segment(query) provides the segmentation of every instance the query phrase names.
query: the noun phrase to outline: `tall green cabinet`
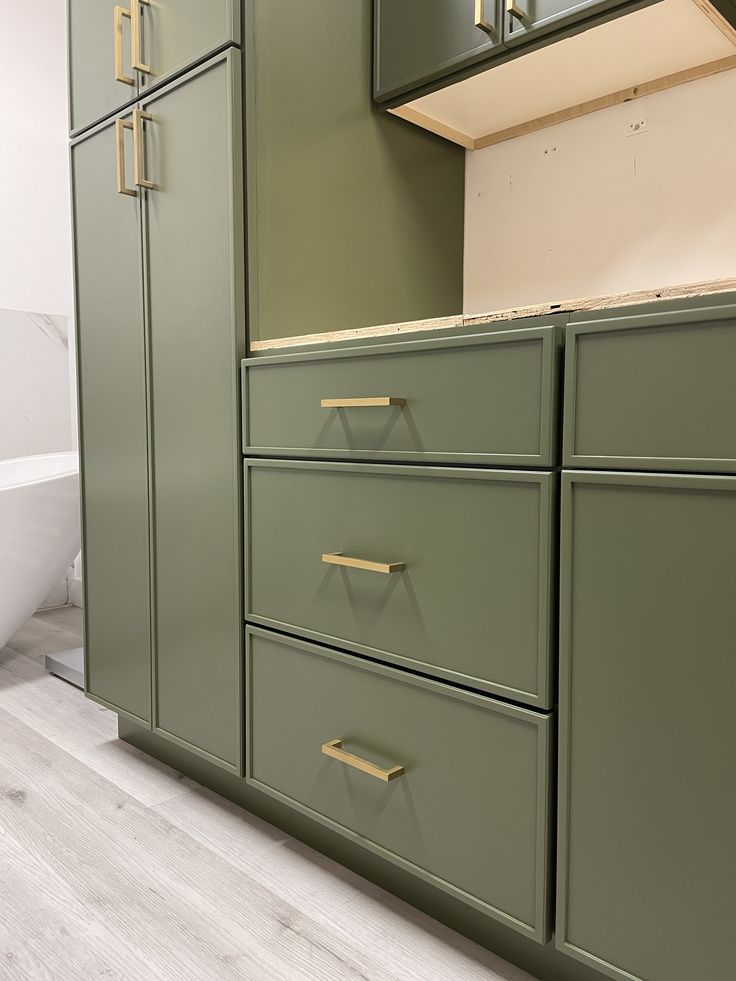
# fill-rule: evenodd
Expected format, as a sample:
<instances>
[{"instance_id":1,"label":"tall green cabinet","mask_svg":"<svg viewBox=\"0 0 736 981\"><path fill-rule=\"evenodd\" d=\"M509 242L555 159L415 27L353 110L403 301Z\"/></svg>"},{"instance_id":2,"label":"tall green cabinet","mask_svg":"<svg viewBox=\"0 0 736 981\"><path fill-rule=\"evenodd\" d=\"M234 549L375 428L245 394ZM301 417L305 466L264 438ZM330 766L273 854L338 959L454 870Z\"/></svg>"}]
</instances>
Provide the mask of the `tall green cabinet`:
<instances>
[{"instance_id":1,"label":"tall green cabinet","mask_svg":"<svg viewBox=\"0 0 736 981\"><path fill-rule=\"evenodd\" d=\"M228 769L238 772L241 758L240 672L241 667L239 399L236 367L245 347L243 254L241 65L239 50L232 48L138 102L129 114L91 130L72 145L87 600L87 686L89 695Z\"/></svg>"}]
</instances>

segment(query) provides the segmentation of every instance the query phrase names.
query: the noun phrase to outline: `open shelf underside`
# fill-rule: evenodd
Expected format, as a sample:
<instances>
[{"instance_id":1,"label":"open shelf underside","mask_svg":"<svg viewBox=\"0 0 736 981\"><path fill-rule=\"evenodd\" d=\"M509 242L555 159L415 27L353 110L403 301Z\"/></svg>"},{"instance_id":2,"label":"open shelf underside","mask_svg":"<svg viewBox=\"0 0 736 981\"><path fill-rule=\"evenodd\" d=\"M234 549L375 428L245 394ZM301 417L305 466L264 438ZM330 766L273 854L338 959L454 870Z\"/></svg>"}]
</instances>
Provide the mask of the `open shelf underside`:
<instances>
[{"instance_id":1,"label":"open shelf underside","mask_svg":"<svg viewBox=\"0 0 736 981\"><path fill-rule=\"evenodd\" d=\"M663 0L657 3L486 70L474 76L390 110L394 114L473 151L589 113L658 92L686 82L736 68L736 31L707 0Z\"/></svg>"}]
</instances>

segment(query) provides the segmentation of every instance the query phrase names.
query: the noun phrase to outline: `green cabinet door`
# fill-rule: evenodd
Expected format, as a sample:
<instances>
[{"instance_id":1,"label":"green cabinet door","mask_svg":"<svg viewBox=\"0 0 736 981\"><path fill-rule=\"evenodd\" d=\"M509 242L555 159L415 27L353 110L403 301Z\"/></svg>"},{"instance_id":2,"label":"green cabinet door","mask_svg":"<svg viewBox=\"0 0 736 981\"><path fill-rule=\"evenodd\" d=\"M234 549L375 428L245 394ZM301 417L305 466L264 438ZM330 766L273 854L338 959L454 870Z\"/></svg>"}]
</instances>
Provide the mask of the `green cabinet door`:
<instances>
[{"instance_id":1,"label":"green cabinet door","mask_svg":"<svg viewBox=\"0 0 736 981\"><path fill-rule=\"evenodd\" d=\"M153 184L144 201L145 257L151 365L151 407L155 664L154 669L154 725L160 732L229 769L240 769L241 548L238 360L244 349L242 269L240 54L232 48L142 104L151 117L144 126L146 180Z\"/></svg>"},{"instance_id":2,"label":"green cabinet door","mask_svg":"<svg viewBox=\"0 0 736 981\"><path fill-rule=\"evenodd\" d=\"M146 67L140 71L140 83L142 92L160 84L162 80L192 65L221 48L240 41L240 0L156 0L156 2L141 4L141 64Z\"/></svg>"},{"instance_id":3,"label":"green cabinet door","mask_svg":"<svg viewBox=\"0 0 736 981\"><path fill-rule=\"evenodd\" d=\"M561 950L620 981L728 981L736 976L736 947L733 942L736 852L736 717L734 713L736 612L736 478L575 472L563 475L560 788L557 945Z\"/></svg>"},{"instance_id":4,"label":"green cabinet door","mask_svg":"<svg viewBox=\"0 0 736 981\"><path fill-rule=\"evenodd\" d=\"M132 66L131 19L121 14L120 9L130 10L130 6L123 0L122 8L113 0L68 0L68 42L69 76L70 128L74 133L111 114L137 97L137 76Z\"/></svg>"},{"instance_id":5,"label":"green cabinet door","mask_svg":"<svg viewBox=\"0 0 736 981\"><path fill-rule=\"evenodd\" d=\"M505 9L503 31L503 40L506 45L513 46L524 42L528 39L567 27L572 24L589 21L589 24L581 24L581 27L592 26L593 19L617 7L623 8L627 5L618 0L550 0L504 0ZM636 7L643 4L630 5Z\"/></svg>"},{"instance_id":6,"label":"green cabinet door","mask_svg":"<svg viewBox=\"0 0 736 981\"><path fill-rule=\"evenodd\" d=\"M140 243L140 197L116 192L116 131L114 121L72 146L73 207L76 268L76 295L83 506L86 633L86 682L88 695L144 723L150 722L150 656L148 504L148 458L146 405L146 365L143 318Z\"/></svg>"},{"instance_id":7,"label":"green cabinet door","mask_svg":"<svg viewBox=\"0 0 736 981\"><path fill-rule=\"evenodd\" d=\"M487 58L501 47L502 23L501 0L481 0L480 6L475 0L375 0L375 39L374 96L379 102Z\"/></svg>"}]
</instances>

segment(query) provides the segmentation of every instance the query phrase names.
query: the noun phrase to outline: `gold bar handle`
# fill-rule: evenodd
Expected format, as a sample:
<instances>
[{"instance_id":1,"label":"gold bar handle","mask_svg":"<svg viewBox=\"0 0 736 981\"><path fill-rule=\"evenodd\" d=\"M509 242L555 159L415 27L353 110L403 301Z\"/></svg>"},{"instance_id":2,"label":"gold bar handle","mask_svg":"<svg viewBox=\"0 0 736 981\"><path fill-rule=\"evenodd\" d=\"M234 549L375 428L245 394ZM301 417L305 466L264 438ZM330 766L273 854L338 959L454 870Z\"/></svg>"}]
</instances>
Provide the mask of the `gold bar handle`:
<instances>
[{"instance_id":1,"label":"gold bar handle","mask_svg":"<svg viewBox=\"0 0 736 981\"><path fill-rule=\"evenodd\" d=\"M342 739L335 739L321 745L322 753L364 773L383 781L388 782L404 774L405 770L401 764L387 769L382 768L360 757L350 753L342 749Z\"/></svg>"},{"instance_id":2,"label":"gold bar handle","mask_svg":"<svg viewBox=\"0 0 736 981\"><path fill-rule=\"evenodd\" d=\"M485 16L485 10L486 0L475 0L475 18L474 22L476 27L488 34L491 39L495 40L498 36L496 25L490 21Z\"/></svg>"},{"instance_id":3,"label":"gold bar handle","mask_svg":"<svg viewBox=\"0 0 736 981\"><path fill-rule=\"evenodd\" d=\"M404 562L382 563L365 560L353 557L345 556L339 552L334 553L323 553L321 558L322 562L328 564L384 574L391 574L400 572L406 569L406 565Z\"/></svg>"},{"instance_id":4,"label":"gold bar handle","mask_svg":"<svg viewBox=\"0 0 736 981\"><path fill-rule=\"evenodd\" d=\"M527 16L527 12L514 0L506 0L506 10L511 16L516 18L521 22L523 22Z\"/></svg>"},{"instance_id":5,"label":"gold bar handle","mask_svg":"<svg viewBox=\"0 0 736 981\"><path fill-rule=\"evenodd\" d=\"M135 86L135 79L125 74L123 66L123 18L131 19L131 12L119 5L114 6L114 57L115 79L118 81L131 86Z\"/></svg>"},{"instance_id":6,"label":"gold bar handle","mask_svg":"<svg viewBox=\"0 0 736 981\"><path fill-rule=\"evenodd\" d=\"M153 74L152 69L142 61L142 43L141 20L141 13L140 8L141 4L149 5L149 0L131 0L131 36L132 58L132 67L137 70L147 74Z\"/></svg>"},{"instance_id":7,"label":"gold bar handle","mask_svg":"<svg viewBox=\"0 0 736 981\"><path fill-rule=\"evenodd\" d=\"M137 186L149 189L154 189L154 183L146 179L143 175L144 166L143 157L143 121L150 121L154 118L150 113L137 109L133 109L133 121L131 125L133 132L134 156L134 182Z\"/></svg>"},{"instance_id":8,"label":"gold bar handle","mask_svg":"<svg viewBox=\"0 0 736 981\"><path fill-rule=\"evenodd\" d=\"M137 196L137 191L133 188L126 187L125 168L125 156L124 135L126 129L134 130L133 123L129 120L118 118L115 122L116 152L117 191L121 194L133 196Z\"/></svg>"},{"instance_id":9,"label":"gold bar handle","mask_svg":"<svg viewBox=\"0 0 736 981\"><path fill-rule=\"evenodd\" d=\"M399 406L406 406L406 399L401 397L383 396L379 397L357 398L326 398L321 400L320 405L324 408L376 407Z\"/></svg>"}]
</instances>

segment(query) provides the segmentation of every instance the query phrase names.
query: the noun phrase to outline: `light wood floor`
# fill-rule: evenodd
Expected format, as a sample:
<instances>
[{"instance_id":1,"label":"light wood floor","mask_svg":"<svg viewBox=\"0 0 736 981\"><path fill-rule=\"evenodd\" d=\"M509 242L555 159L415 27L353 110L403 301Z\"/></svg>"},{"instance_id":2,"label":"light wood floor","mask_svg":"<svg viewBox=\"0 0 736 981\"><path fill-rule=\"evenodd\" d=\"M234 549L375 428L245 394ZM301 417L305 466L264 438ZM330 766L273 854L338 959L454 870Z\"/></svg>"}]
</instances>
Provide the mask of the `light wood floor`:
<instances>
[{"instance_id":1,"label":"light wood floor","mask_svg":"<svg viewBox=\"0 0 736 981\"><path fill-rule=\"evenodd\" d=\"M69 609L36 615L0 652L0 980L69 981L98 978L132 981L487 981L533 981L530 976L486 952L298 842L116 739L116 717L42 670L42 654L81 645L80 610Z\"/></svg>"}]
</instances>

